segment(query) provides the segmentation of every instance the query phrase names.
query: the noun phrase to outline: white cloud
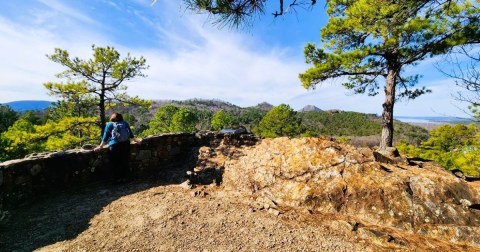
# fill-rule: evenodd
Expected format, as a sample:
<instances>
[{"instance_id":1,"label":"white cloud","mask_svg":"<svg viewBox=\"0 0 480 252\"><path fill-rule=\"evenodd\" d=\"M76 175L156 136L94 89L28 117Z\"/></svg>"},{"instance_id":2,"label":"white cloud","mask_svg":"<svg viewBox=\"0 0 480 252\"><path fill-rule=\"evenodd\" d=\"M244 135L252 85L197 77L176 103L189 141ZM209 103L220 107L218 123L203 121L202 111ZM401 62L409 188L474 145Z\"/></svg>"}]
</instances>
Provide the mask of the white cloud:
<instances>
[{"instance_id":1,"label":"white cloud","mask_svg":"<svg viewBox=\"0 0 480 252\"><path fill-rule=\"evenodd\" d=\"M69 17L79 21L83 23L86 23L92 25L98 25L98 23L93 19L87 15L82 14L82 13L75 9L61 3L60 1L56 0L40 0L38 1L42 3L50 8L50 10L53 10L59 13L63 16Z\"/></svg>"},{"instance_id":2,"label":"white cloud","mask_svg":"<svg viewBox=\"0 0 480 252\"><path fill-rule=\"evenodd\" d=\"M414 115L419 116L423 115L442 116L447 116L468 117L462 110L466 107L466 105L455 100L451 95L459 91L463 91L462 89L455 85L454 81L450 79L443 79L422 83L428 88L432 90L432 93L423 95L414 100L398 103L395 108L395 115L404 116Z\"/></svg>"},{"instance_id":3,"label":"white cloud","mask_svg":"<svg viewBox=\"0 0 480 252\"><path fill-rule=\"evenodd\" d=\"M228 30L221 30L203 25L199 18L188 16L176 21L178 26L173 29L167 29L160 26L156 28L169 50L157 49L141 52L147 59L148 63L151 67L148 72L149 78L136 82L129 90L141 96L157 99L217 98L231 102L241 106L254 105L265 100L275 104L281 103L296 95L304 92L299 83L297 76L305 67L301 58L290 55L288 50L277 48L269 48L256 38L249 35Z\"/></svg>"},{"instance_id":4,"label":"white cloud","mask_svg":"<svg viewBox=\"0 0 480 252\"><path fill-rule=\"evenodd\" d=\"M46 56L54 51L57 47L66 49L73 55L85 55L91 51L90 47L93 41L105 41L102 34L91 32L83 22L95 23L85 16L80 14L74 14L72 10L67 8L55 1L42 1L49 6L63 11L55 14L44 8L33 13L32 19L22 18L17 21L9 20L0 16L0 47L2 58L0 62L0 102L5 102L17 100L26 100L39 99L50 100L55 99L46 95L47 91L43 87L43 83L57 80L54 75L63 70L59 65L50 61ZM79 19L75 22L60 22L69 19L62 15L66 13ZM88 38L89 41L80 39L78 38Z\"/></svg>"},{"instance_id":5,"label":"white cloud","mask_svg":"<svg viewBox=\"0 0 480 252\"><path fill-rule=\"evenodd\" d=\"M212 27L203 16L182 14L178 4L171 1L162 1L150 8L150 1L138 1L150 9L137 10L123 2L102 1L104 11L122 11L126 19L134 19L148 29L142 37L132 38L134 42L124 43L104 32L110 29L124 29L121 25L104 23L99 25L102 21L96 19L96 14L69 7L64 2L41 0L49 8L37 10L33 14L35 20L29 23L9 20L0 16L0 48L2 56L5 60L0 61L0 102L29 99L54 99L47 96L42 83L56 80L54 75L63 69L57 64L50 62L44 55L52 52L55 47L67 49L71 55L86 58L91 57L91 44L103 45L113 45L124 55L129 52L136 57L143 55L151 67L146 72L149 77L136 79L126 83L130 94L150 99L180 99L199 98L220 99L242 106L251 106L264 101L274 104L287 103L298 110L309 103L323 109L338 109L381 114L383 94L373 97L362 95L346 95L347 91L339 83L325 84L313 91L305 90L298 79L298 74L307 69L301 51L297 48L272 47L261 40L261 38L247 33ZM425 83L427 87L431 86L435 93L425 95L414 101L395 104L395 115L435 115L440 110L448 115L461 113L451 104L451 83L450 82ZM156 46L139 46L138 42L144 40L154 41Z\"/></svg>"}]
</instances>

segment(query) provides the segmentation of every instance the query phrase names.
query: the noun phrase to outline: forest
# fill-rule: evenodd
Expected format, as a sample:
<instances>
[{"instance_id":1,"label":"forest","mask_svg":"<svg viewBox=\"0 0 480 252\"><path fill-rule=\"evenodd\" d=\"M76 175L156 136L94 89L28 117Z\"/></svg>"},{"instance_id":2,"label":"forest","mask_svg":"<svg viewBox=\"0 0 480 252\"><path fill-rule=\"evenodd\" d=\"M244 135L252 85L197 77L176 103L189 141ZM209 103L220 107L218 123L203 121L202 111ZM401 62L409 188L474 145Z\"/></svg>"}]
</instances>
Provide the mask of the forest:
<instances>
[{"instance_id":1,"label":"forest","mask_svg":"<svg viewBox=\"0 0 480 252\"><path fill-rule=\"evenodd\" d=\"M479 176L480 137L478 124L443 125L430 131L394 120L393 113L394 104L402 100L411 100L430 92L426 87L416 87L421 75L409 75L407 68L432 57L439 57L452 68L438 70L454 80L456 85L464 89L453 97L467 104L465 112L471 116L473 121L480 119L479 105L480 81L478 44L480 40L478 2L445 0L441 1L406 1L399 3L370 4L362 1L327 1L328 22L321 30L322 47L311 43L305 45L304 52L305 60L309 67L305 72L299 74L299 79L305 89L313 89L327 80L343 77L341 85L355 94L377 95L383 90L385 97L381 116L344 111L322 111L296 112L287 104L272 106L266 103L244 108L219 100L152 101L128 95L126 83L130 80L148 77L144 73L149 67L144 56L135 57L128 53L124 58L114 47L92 45L92 57L87 59L71 56L67 50L58 48L46 56L65 70L55 75L59 80L43 84L49 95L56 100L46 111L31 111L20 114L5 106L1 106L0 145L0 161L19 158L34 152L56 151L80 147L87 144L98 144L111 112L120 112L130 124L136 136L141 137L170 132L194 132L208 130L219 130L226 127L245 127L248 131L266 138L280 137L327 136L359 146L376 147L380 152L396 146L402 153L436 161L448 169L458 169L470 175ZM252 15L261 10L266 1L192 1L188 1L190 9L210 13L220 23L225 22L237 27ZM275 16L284 14L282 8ZM305 1L312 5L316 2Z\"/></svg>"},{"instance_id":2,"label":"forest","mask_svg":"<svg viewBox=\"0 0 480 252\"><path fill-rule=\"evenodd\" d=\"M140 138L165 133L180 132L217 131L224 128L244 126L248 131L263 137L279 137L283 136L294 137L331 137L339 141L350 143L359 147L373 147L378 146L380 139L381 119L378 115L338 110L297 112L288 105L273 106L267 103L244 108L219 100L192 99L183 101L152 101L150 107L117 104L112 108L107 109L107 115L113 111L122 113L131 126L135 136ZM0 140L1 148L5 150L0 157L0 161L21 158L34 152L57 151L80 147L87 144L97 145L100 141L101 130L95 120L64 118L55 122L52 116L58 108L54 104L46 110L27 111L19 113L4 105L0 105L1 122L0 126L1 136ZM438 162L444 167L451 170L462 170L466 175L478 176L480 164L479 140L480 128L479 124L443 124L429 131L424 128L395 120L395 145L402 154L412 157L418 157Z\"/></svg>"}]
</instances>

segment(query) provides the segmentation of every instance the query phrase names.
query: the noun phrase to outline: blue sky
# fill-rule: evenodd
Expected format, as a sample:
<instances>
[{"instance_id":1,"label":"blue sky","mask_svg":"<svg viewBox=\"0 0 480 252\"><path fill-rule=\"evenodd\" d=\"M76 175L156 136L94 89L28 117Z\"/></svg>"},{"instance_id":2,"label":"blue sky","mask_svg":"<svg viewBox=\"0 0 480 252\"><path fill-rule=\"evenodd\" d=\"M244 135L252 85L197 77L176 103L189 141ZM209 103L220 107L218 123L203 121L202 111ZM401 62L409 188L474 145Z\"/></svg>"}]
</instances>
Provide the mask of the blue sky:
<instances>
[{"instance_id":1,"label":"blue sky","mask_svg":"<svg viewBox=\"0 0 480 252\"><path fill-rule=\"evenodd\" d=\"M304 63L303 48L307 42L319 42L320 29L326 22L324 6L321 2L311 10L298 9L284 17L274 19L271 14L276 6L268 6L266 15L258 17L253 26L247 29L235 30L213 26L206 15L199 15L186 11L180 0L158 0L155 5L151 5L151 0L91 0L87 1L73 0L29 0L25 1L0 1L0 103L18 100L55 100L48 95L42 83L53 81L61 81L54 76L64 69L59 65L48 60L45 55L53 53L54 48L67 49L71 55L86 59L91 57L91 45L104 46L113 46L123 55L144 56L150 68L145 72L149 77L136 79L125 83L128 87L128 93L149 99L170 99L181 100L193 98L220 99L243 107L252 106L264 101L275 105L286 103L297 109L310 104L323 109L336 109L381 114L382 109L383 93L375 97L363 95L351 95L341 85L339 80L327 82L313 90L305 90L298 79L298 75L309 67ZM453 81L441 75L432 65L437 59L430 59L407 71L424 75L419 84L429 87L434 92L412 101L397 103L395 107L395 116L465 116L461 110L465 105L454 101L451 94L457 91Z\"/></svg>"}]
</instances>

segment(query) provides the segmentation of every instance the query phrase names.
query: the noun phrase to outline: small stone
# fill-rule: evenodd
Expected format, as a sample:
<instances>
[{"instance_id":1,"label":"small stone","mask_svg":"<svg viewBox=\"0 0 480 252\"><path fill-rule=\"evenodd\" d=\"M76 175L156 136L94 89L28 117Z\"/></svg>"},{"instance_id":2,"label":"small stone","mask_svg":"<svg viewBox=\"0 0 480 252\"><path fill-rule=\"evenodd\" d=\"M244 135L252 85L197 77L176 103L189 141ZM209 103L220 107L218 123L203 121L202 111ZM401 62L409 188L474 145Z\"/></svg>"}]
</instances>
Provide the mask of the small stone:
<instances>
[{"instance_id":1,"label":"small stone","mask_svg":"<svg viewBox=\"0 0 480 252\"><path fill-rule=\"evenodd\" d=\"M280 211L272 208L268 209L268 211L269 213L274 215L275 216L279 216L280 215Z\"/></svg>"},{"instance_id":2,"label":"small stone","mask_svg":"<svg viewBox=\"0 0 480 252\"><path fill-rule=\"evenodd\" d=\"M42 168L40 164L35 164L30 170L30 172L32 176L36 176L38 174L42 171Z\"/></svg>"},{"instance_id":3,"label":"small stone","mask_svg":"<svg viewBox=\"0 0 480 252\"><path fill-rule=\"evenodd\" d=\"M465 199L461 199L460 202L461 203L463 207L467 208L471 206L472 204L469 200Z\"/></svg>"}]
</instances>

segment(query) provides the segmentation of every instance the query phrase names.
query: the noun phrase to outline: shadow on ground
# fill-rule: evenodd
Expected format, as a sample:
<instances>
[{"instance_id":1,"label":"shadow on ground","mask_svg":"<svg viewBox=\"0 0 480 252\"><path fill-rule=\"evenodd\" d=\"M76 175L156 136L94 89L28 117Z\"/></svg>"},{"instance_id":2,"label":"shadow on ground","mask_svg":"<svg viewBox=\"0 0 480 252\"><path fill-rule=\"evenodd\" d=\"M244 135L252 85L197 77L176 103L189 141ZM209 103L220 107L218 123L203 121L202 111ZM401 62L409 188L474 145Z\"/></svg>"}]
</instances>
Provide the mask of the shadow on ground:
<instances>
[{"instance_id":1,"label":"shadow on ground","mask_svg":"<svg viewBox=\"0 0 480 252\"><path fill-rule=\"evenodd\" d=\"M31 251L61 241L73 239L88 228L90 220L106 206L121 197L139 192L154 187L175 184L180 184L186 181L186 172L193 169L196 163L195 154L182 164L173 164L163 169L161 174L155 174L148 178L136 179L126 183L114 185L110 182L104 181L92 183L72 190L47 195L28 204L9 210L5 218L0 221L0 251Z\"/></svg>"}]
</instances>

